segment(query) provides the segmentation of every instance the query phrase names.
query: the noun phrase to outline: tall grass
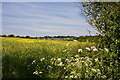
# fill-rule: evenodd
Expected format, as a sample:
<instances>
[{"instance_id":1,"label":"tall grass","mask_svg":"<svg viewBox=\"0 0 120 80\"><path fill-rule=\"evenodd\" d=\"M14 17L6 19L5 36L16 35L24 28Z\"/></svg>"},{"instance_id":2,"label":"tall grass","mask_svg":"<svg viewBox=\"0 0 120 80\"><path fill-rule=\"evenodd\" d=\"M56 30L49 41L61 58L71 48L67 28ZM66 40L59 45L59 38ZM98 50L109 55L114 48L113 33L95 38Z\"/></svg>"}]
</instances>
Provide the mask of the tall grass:
<instances>
[{"instance_id":1,"label":"tall grass","mask_svg":"<svg viewBox=\"0 0 120 80\"><path fill-rule=\"evenodd\" d=\"M33 72L35 72L37 68L36 69L36 65L32 65L33 60L40 61L40 59L44 57L47 61L48 62L52 59L50 58L57 58L62 57L60 58L65 58L69 56L73 56L81 53L78 52L79 47L80 48L85 49L85 47L94 46L95 44L96 43L82 42L67 41L63 41L45 40L29 39L15 38L6 38L2 37L2 72L3 78L37 78L41 76L37 75L34 75ZM61 70L63 68L58 68L54 66L55 70L53 73L55 72L57 73L52 76L54 78L60 77L59 75L63 73ZM86 50L85 52L84 50L84 54L81 55L84 56L88 55ZM41 66L42 68L45 64L41 63L40 67ZM46 71L46 75L44 72L44 77L47 76L48 71L47 73ZM47 66L49 64L47 63L46 63ZM50 76L46 77L49 78ZM52 75L52 72L51 73Z\"/></svg>"}]
</instances>

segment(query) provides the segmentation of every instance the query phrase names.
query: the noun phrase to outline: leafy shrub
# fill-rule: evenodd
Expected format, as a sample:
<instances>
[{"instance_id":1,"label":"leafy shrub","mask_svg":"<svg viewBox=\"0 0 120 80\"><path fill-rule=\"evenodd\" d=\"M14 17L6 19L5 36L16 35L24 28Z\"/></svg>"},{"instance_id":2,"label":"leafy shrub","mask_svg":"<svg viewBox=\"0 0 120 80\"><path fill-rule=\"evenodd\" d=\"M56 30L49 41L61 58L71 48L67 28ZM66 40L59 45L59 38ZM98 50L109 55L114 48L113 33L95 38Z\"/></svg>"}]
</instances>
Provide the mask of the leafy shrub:
<instances>
[{"instance_id":1,"label":"leafy shrub","mask_svg":"<svg viewBox=\"0 0 120 80\"><path fill-rule=\"evenodd\" d=\"M32 73L38 75L43 78L80 78L85 79L83 78L99 79L97 78L106 79L115 78L119 78L119 73L118 75L119 70L118 63L117 59L115 62L114 59L110 56L112 56L107 48L103 49L99 48L98 50L95 46L90 47L92 48L86 47L86 49L78 49L78 55L71 56L67 56L66 58L59 57L57 58L52 58L48 60L44 58L40 59L41 60L32 65L34 65L38 66L34 69L37 69ZM82 52L84 55L83 50L88 51L87 54L94 54L94 55L90 57L90 55L82 57L81 56ZM47 74L49 76L44 76ZM43 66L44 64L44 68Z\"/></svg>"}]
</instances>

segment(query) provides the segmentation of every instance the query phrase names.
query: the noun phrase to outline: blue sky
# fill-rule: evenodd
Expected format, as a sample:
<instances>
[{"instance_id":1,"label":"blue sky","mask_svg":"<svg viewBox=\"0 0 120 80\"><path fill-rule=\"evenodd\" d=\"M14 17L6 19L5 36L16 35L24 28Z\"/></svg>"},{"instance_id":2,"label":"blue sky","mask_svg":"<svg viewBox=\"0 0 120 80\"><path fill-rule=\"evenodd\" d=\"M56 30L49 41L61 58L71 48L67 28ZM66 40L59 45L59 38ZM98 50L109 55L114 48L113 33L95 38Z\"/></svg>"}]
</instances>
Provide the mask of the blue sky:
<instances>
[{"instance_id":1,"label":"blue sky","mask_svg":"<svg viewBox=\"0 0 120 80\"><path fill-rule=\"evenodd\" d=\"M82 36L89 35L88 30L89 29L92 33L94 36L95 31L86 21L85 17L80 14L80 11L79 11L77 6L78 4L70 2L3 2L2 5L2 34L12 34L24 36L28 35L31 36L53 36L62 35L60 36L66 35L75 36L79 36L84 35Z\"/></svg>"}]
</instances>

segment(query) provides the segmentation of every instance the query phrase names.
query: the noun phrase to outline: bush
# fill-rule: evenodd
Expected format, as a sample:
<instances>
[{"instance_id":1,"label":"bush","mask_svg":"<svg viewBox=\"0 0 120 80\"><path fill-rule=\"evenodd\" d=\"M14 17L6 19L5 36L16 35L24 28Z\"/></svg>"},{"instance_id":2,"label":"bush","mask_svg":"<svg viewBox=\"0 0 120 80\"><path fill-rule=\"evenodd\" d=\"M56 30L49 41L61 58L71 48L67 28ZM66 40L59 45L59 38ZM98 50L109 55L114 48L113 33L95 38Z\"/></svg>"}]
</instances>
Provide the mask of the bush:
<instances>
[{"instance_id":1,"label":"bush","mask_svg":"<svg viewBox=\"0 0 120 80\"><path fill-rule=\"evenodd\" d=\"M119 75L119 68L118 64L119 66L118 60L114 60L110 51L106 48L102 49L103 48L98 48L98 49L94 46L91 47L86 47L86 49L78 49L78 54L76 55L72 55L68 56L65 58L60 57L56 58L52 58L48 59L42 58L41 59L37 61L38 60L34 60L32 63L32 64L37 67L35 67L35 71L32 73L39 76L42 78L78 78L85 79L83 78L96 79L114 79L114 78L118 79L120 78ZM85 51L87 52L86 55L88 56L81 56ZM69 48L66 52L65 50L64 53L69 53ZM46 76L47 75L49 76Z\"/></svg>"},{"instance_id":2,"label":"bush","mask_svg":"<svg viewBox=\"0 0 120 80\"><path fill-rule=\"evenodd\" d=\"M7 35L2 35L2 37L7 37Z\"/></svg>"},{"instance_id":3,"label":"bush","mask_svg":"<svg viewBox=\"0 0 120 80\"><path fill-rule=\"evenodd\" d=\"M16 37L12 34L11 34L9 35L7 36L9 37Z\"/></svg>"}]
</instances>

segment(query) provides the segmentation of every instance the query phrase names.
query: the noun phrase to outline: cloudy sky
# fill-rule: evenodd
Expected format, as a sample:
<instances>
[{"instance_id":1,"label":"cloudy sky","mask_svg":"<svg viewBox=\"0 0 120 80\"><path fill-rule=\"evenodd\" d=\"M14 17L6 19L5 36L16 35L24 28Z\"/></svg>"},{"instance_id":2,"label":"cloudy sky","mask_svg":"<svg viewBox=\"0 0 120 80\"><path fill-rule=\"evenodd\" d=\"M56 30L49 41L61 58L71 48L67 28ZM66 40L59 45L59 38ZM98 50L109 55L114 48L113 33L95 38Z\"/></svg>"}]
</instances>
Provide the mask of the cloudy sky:
<instances>
[{"instance_id":1,"label":"cloudy sky","mask_svg":"<svg viewBox=\"0 0 120 80\"><path fill-rule=\"evenodd\" d=\"M85 17L81 15L79 9L78 11L78 7L76 3L68 2L32 2L3 2L2 5L2 34L12 34L24 36L28 35L31 36L53 36L62 35L60 36L66 35L75 36L79 36L84 35L82 36L89 35L88 29L89 30L93 33L90 33L94 35L95 31L86 21Z\"/></svg>"}]
</instances>

